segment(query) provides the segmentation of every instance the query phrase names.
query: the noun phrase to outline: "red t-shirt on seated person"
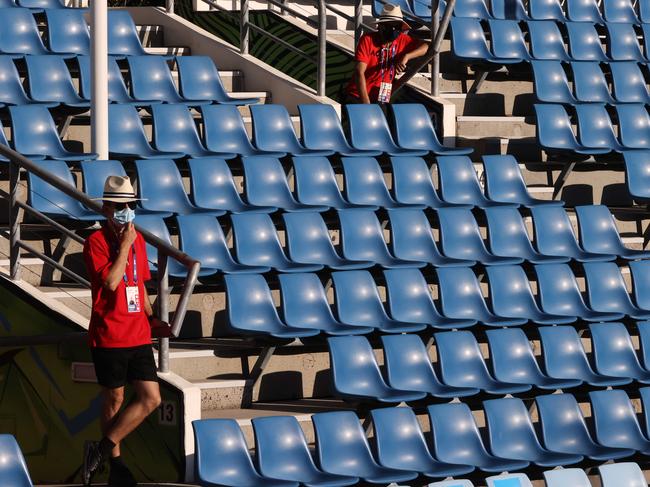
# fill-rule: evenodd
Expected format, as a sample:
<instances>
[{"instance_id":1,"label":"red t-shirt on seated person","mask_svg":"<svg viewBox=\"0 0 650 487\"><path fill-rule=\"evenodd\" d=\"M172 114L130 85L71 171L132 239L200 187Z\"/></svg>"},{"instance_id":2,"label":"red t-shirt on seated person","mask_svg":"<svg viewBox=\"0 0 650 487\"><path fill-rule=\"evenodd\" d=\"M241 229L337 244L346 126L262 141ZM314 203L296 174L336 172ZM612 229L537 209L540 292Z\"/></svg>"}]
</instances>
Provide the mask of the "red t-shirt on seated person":
<instances>
[{"instance_id":1,"label":"red t-shirt on seated person","mask_svg":"<svg viewBox=\"0 0 650 487\"><path fill-rule=\"evenodd\" d=\"M392 82L395 74L395 62L402 55L412 51L420 45L421 41L410 36L403 31L384 53L384 71L382 80L381 71L382 43L379 33L365 34L360 39L355 55L355 61L366 63L367 67L365 72L366 82L366 86L371 103L376 103L378 99L380 85L382 81ZM359 90L354 78L353 78L348 85L346 90L349 95L360 98ZM391 55L394 48L394 56Z\"/></svg>"},{"instance_id":2,"label":"red t-shirt on seated person","mask_svg":"<svg viewBox=\"0 0 650 487\"><path fill-rule=\"evenodd\" d=\"M133 347L151 344L151 332L149 320L144 311L144 283L151 279L146 250L145 242L141 234L137 233L136 239L130 250L125 271L129 286L134 286L133 265L134 261L133 248L137 257L137 284L140 301L140 312L128 312L126 293L126 285L122 277L115 291L111 291L102 285L117 256L118 247L110 237L108 226L91 234L85 241L83 253L91 283L92 301L92 311L89 328L90 347L113 348Z\"/></svg>"}]
</instances>

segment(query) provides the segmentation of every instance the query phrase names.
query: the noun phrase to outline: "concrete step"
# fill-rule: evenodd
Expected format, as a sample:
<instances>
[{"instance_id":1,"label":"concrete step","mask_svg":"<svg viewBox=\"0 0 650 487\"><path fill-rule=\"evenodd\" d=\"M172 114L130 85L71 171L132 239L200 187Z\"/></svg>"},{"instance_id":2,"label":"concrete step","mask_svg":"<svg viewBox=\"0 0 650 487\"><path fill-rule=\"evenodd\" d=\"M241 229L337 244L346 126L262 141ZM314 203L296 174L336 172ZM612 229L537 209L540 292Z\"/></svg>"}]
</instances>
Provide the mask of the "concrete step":
<instances>
[{"instance_id":1,"label":"concrete step","mask_svg":"<svg viewBox=\"0 0 650 487\"><path fill-rule=\"evenodd\" d=\"M145 47L145 51L149 54L154 55L165 55L182 56L191 55L190 48L186 47L176 46L161 46L159 47Z\"/></svg>"},{"instance_id":2,"label":"concrete step","mask_svg":"<svg viewBox=\"0 0 650 487\"><path fill-rule=\"evenodd\" d=\"M457 137L462 138L499 138L514 139L531 137L535 137L535 119L531 117L499 116L463 116L457 116Z\"/></svg>"}]
</instances>

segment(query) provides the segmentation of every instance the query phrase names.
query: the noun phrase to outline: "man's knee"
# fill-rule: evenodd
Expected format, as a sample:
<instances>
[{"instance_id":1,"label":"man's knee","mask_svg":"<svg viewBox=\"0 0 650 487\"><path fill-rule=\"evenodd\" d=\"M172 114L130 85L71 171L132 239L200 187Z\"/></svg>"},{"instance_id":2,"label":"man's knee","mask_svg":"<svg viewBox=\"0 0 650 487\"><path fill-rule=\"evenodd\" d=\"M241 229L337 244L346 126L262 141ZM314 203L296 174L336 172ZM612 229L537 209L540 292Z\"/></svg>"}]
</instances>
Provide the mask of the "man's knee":
<instances>
[{"instance_id":1,"label":"man's knee","mask_svg":"<svg viewBox=\"0 0 650 487\"><path fill-rule=\"evenodd\" d=\"M160 406L161 402L160 390L156 382L155 386L151 386L144 388L139 391L139 399L146 409L150 413Z\"/></svg>"},{"instance_id":2,"label":"man's knee","mask_svg":"<svg viewBox=\"0 0 650 487\"><path fill-rule=\"evenodd\" d=\"M121 388L107 389L104 392L104 404L106 412L111 416L117 413L120 409L123 403L124 399L124 387L119 387Z\"/></svg>"}]
</instances>

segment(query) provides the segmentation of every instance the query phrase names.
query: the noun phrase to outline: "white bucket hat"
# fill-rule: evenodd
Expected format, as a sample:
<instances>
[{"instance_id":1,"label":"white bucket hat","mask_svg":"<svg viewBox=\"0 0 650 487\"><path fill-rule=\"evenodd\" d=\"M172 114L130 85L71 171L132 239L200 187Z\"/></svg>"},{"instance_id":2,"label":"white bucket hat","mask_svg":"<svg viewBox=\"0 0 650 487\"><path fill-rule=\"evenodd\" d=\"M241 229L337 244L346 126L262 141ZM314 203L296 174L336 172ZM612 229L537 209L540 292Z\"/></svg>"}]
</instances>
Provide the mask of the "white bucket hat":
<instances>
[{"instance_id":1,"label":"white bucket hat","mask_svg":"<svg viewBox=\"0 0 650 487\"><path fill-rule=\"evenodd\" d=\"M387 3L383 7L382 11L380 15L376 20L376 24L385 23L396 23L401 22L402 26L402 30L407 30L411 28L409 24L404 21L403 14L401 10L400 6Z\"/></svg>"},{"instance_id":2,"label":"white bucket hat","mask_svg":"<svg viewBox=\"0 0 650 487\"><path fill-rule=\"evenodd\" d=\"M92 198L96 200L108 201L118 203L123 203L143 200L141 198L137 198L133 187L128 176L117 176L113 175L106 178L103 195L101 198Z\"/></svg>"}]
</instances>

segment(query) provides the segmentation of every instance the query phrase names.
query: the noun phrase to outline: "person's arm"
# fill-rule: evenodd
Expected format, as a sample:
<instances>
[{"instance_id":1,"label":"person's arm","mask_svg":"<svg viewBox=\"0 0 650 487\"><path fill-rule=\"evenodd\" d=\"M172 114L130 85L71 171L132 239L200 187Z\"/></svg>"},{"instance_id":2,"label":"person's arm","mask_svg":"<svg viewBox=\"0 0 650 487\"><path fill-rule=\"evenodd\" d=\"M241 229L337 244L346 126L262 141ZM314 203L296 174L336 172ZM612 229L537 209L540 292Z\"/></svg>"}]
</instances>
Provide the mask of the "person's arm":
<instances>
[{"instance_id":1,"label":"person's arm","mask_svg":"<svg viewBox=\"0 0 650 487\"><path fill-rule=\"evenodd\" d=\"M366 73L367 65L365 62L357 61L355 69L355 79L361 101L365 104L369 104L370 102L368 93L367 89L365 71Z\"/></svg>"},{"instance_id":2,"label":"person's arm","mask_svg":"<svg viewBox=\"0 0 650 487\"><path fill-rule=\"evenodd\" d=\"M398 57L395 65L397 73L401 73L405 71L408 63L411 60L423 56L428 51L429 47L429 43L425 42L421 42L416 48L409 51Z\"/></svg>"},{"instance_id":3,"label":"person's arm","mask_svg":"<svg viewBox=\"0 0 650 487\"><path fill-rule=\"evenodd\" d=\"M120 240L117 258L110 268L102 283L103 287L111 291L115 291L123 278L127 264L129 251L136 237L136 232L132 223L128 223L126 229L125 227L120 236Z\"/></svg>"}]
</instances>

